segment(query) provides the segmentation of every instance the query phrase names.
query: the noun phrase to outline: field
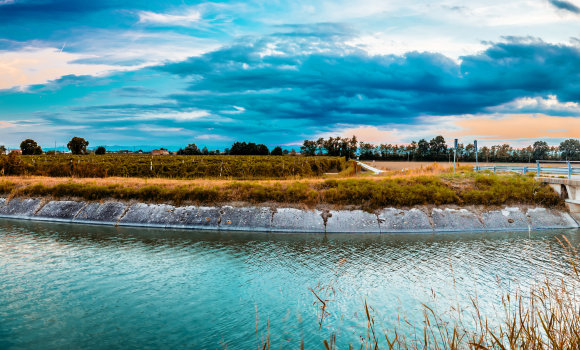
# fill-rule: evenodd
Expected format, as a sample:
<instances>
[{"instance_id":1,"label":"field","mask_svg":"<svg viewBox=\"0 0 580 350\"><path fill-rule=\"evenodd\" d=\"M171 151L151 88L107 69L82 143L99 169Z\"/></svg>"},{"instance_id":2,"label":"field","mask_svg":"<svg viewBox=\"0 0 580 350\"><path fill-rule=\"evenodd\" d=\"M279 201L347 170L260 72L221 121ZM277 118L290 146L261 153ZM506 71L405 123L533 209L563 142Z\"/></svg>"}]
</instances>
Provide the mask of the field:
<instances>
[{"instance_id":1,"label":"field","mask_svg":"<svg viewBox=\"0 0 580 350\"><path fill-rule=\"evenodd\" d=\"M247 179L263 179L308 178L321 176L330 171L339 172L345 170L347 166L345 159L337 157L303 157L281 156L162 156L140 155L54 155L20 156L12 154L7 156L0 156L0 175L94 178L119 177L154 178L177 178L181 179L208 178Z\"/></svg>"},{"instance_id":2,"label":"field","mask_svg":"<svg viewBox=\"0 0 580 350\"><path fill-rule=\"evenodd\" d=\"M363 163L367 164L382 170L400 171L404 169L412 170L424 168L429 166L434 163L431 161L404 162L382 161L363 161ZM479 166L522 166L535 167L537 163L507 163L479 162ZM438 164L445 168L449 167L453 167L453 162L450 163L446 161L444 162L438 162ZM463 162L461 163L457 163L461 166L475 166L476 162Z\"/></svg>"}]
</instances>

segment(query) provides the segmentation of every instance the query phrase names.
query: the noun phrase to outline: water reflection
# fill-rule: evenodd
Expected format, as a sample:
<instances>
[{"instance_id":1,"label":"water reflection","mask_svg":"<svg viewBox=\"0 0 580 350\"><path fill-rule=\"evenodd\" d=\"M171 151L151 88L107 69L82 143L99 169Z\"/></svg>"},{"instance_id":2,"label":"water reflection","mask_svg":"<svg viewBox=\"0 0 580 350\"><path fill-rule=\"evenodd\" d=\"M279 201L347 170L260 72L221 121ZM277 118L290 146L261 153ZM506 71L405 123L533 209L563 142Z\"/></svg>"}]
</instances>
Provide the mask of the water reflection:
<instances>
[{"instance_id":1,"label":"water reflection","mask_svg":"<svg viewBox=\"0 0 580 350\"><path fill-rule=\"evenodd\" d=\"M157 348L220 348L220 340L224 340L230 348L250 348L256 345L256 317L262 332L268 319L276 346L294 349L300 336L315 347L331 332L338 332L340 344L356 340L356 313L362 311L362 301L366 300L379 311L386 327L404 310L412 316L422 302L431 303L434 294L442 309L450 304L468 305L470 296L477 295L483 309L491 311L510 282L524 287L544 274L556 277L563 273L547 259L550 251L554 260L561 258L562 250L557 238L564 236L574 245L579 245L578 231L561 231L522 233L411 235L352 235L252 234L237 232L186 231L134 228L117 228L3 220L0 224L0 348L54 349L73 348L99 349L144 347ZM335 288L325 329L318 330L313 294L307 288L331 283Z\"/></svg>"}]
</instances>

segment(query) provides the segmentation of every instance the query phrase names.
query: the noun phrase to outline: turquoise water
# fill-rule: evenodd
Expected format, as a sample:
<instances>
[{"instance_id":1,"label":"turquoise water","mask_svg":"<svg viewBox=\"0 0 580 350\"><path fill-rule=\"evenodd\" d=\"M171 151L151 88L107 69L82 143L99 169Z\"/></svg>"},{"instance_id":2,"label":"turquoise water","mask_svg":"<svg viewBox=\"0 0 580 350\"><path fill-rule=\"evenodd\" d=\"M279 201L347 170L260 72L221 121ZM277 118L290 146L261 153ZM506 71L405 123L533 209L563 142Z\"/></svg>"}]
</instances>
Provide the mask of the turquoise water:
<instances>
[{"instance_id":1,"label":"turquoise water","mask_svg":"<svg viewBox=\"0 0 580 350\"><path fill-rule=\"evenodd\" d=\"M490 311L497 306L504 288L510 284L523 287L545 275L556 277L562 273L545 255L551 251L553 262L561 258L562 250L557 240L564 235L576 246L580 242L577 231L554 231L539 233L515 233L432 235L349 235L257 234L102 227L0 220L0 349L112 349L139 348L256 349L256 336L266 337L269 331L272 348L295 349L302 339L310 349L322 348L322 340L335 333L339 344L356 343L364 320L362 314L364 301L373 306L386 329L403 313L411 320L420 313L421 303L445 308L451 305L469 305L469 297L476 295L483 309ZM310 288L328 302L328 314L319 328L315 297Z\"/></svg>"}]
</instances>

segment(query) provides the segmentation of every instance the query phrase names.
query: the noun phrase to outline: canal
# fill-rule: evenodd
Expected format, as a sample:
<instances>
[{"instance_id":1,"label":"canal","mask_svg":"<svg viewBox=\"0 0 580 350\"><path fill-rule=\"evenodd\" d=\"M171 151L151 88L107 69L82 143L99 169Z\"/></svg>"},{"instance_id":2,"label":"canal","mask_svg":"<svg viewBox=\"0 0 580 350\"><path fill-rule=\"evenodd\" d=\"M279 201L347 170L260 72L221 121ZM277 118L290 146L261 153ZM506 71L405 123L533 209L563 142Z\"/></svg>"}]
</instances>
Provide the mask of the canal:
<instances>
[{"instance_id":1,"label":"canal","mask_svg":"<svg viewBox=\"0 0 580 350\"><path fill-rule=\"evenodd\" d=\"M335 333L339 345L356 344L365 325L364 302L373 307L383 327L387 329L406 317L410 323L420 323L423 304L445 311L470 308L472 297L489 316L493 315L508 288L525 290L529 285L546 277L555 278L564 274L560 266L563 250L559 242L564 236L575 247L580 243L578 231L519 232L515 233L371 235L360 234L322 235L288 234L255 234L229 232L164 230L73 225L11 220L0 220L0 349L112 349L135 348L256 349L257 338L269 337L275 349L296 349L302 339L309 349L323 349L322 340ZM321 312L315 293L328 304L320 327Z\"/></svg>"}]
</instances>

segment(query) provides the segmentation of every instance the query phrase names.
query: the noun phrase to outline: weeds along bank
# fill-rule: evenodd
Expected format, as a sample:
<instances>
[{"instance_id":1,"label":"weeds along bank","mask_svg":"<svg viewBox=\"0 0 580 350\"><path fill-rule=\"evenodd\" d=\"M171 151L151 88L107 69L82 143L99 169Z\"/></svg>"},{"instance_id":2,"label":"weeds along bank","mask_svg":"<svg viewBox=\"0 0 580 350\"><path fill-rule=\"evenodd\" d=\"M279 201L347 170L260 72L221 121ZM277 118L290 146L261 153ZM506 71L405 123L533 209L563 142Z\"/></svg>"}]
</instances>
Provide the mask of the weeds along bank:
<instances>
[{"instance_id":1,"label":"weeds along bank","mask_svg":"<svg viewBox=\"0 0 580 350\"><path fill-rule=\"evenodd\" d=\"M346 169L347 165L346 160L340 157L301 157L279 156L165 156L137 155L50 155L21 156L14 154L0 156L0 174L7 176L31 176L97 178L115 177L162 178L219 178L250 179L284 178L289 177L316 177L332 170L340 172Z\"/></svg>"},{"instance_id":2,"label":"weeds along bank","mask_svg":"<svg viewBox=\"0 0 580 350\"><path fill-rule=\"evenodd\" d=\"M364 179L356 178L317 180L228 181L204 180L124 179L113 178L103 179L84 179L7 177L0 181L0 194L6 197L45 197L57 199L80 198L90 201L113 199L125 201L132 200L151 203L170 203L175 204L192 203L208 205L233 202L245 202L254 204L270 202L285 204L301 204L310 207L321 205L347 206L358 209L373 210L388 206L397 207L408 207L418 205L478 205L491 206L517 204L564 208L564 203L550 187L527 176L463 173L454 178L447 174L424 176L391 177L374 179Z\"/></svg>"}]
</instances>

